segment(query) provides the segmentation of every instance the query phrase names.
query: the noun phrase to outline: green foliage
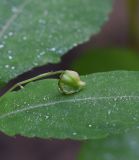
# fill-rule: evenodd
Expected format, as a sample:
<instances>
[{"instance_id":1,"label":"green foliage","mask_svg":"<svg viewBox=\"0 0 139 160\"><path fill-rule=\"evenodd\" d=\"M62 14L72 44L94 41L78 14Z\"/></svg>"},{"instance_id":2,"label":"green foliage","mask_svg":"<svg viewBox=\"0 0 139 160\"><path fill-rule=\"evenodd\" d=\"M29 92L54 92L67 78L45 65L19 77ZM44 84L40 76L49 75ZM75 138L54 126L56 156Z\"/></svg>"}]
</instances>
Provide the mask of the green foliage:
<instances>
[{"instance_id":1,"label":"green foliage","mask_svg":"<svg viewBox=\"0 0 139 160\"><path fill-rule=\"evenodd\" d=\"M77 71L82 74L97 72L102 72L83 76L80 78L78 74L72 71L72 76L66 71L62 75L63 71L51 72L51 75L61 74L60 81L52 79L46 80L42 80L35 82L30 81L38 79L34 77L22 82L31 82L22 89L7 93L0 99L0 131L10 136L21 135L29 137L52 138L66 139L65 138L84 140L90 140L85 143L80 153L79 160L135 160L139 159L139 155L138 151L139 145L139 138L138 133L130 134L124 133L132 130L137 131L139 127L139 71L123 71L103 72L113 70L139 70L139 57L136 52L128 49L109 48L105 49L93 49L74 61L72 65L72 69ZM51 63L56 63L60 61L61 56L68 52L72 48L88 40L92 35L96 34L107 19L112 7L112 0L38 0L0 0L0 87L7 83L8 81L25 72L35 67ZM21 82L12 87L9 91L22 84L26 84ZM63 94L76 93L68 95L60 94L58 88L58 84ZM44 78L44 75L39 75L38 78ZM117 134L125 134L120 136Z\"/></svg>"},{"instance_id":2,"label":"green foliage","mask_svg":"<svg viewBox=\"0 0 139 160\"><path fill-rule=\"evenodd\" d=\"M6 84L0 81L0 88L4 87Z\"/></svg>"},{"instance_id":3,"label":"green foliage","mask_svg":"<svg viewBox=\"0 0 139 160\"><path fill-rule=\"evenodd\" d=\"M108 137L107 139L103 139L97 140L89 141L84 144L83 145L79 155L78 160L138 160L139 158L139 154L138 150L139 146L139 132L135 132L137 133L129 133L124 135Z\"/></svg>"},{"instance_id":4,"label":"green foliage","mask_svg":"<svg viewBox=\"0 0 139 160\"><path fill-rule=\"evenodd\" d=\"M20 74L34 67L42 65L49 63L55 63L59 61L60 57L75 46L88 40L90 36L96 34L100 30L100 26L107 20L107 16L111 9L112 0L105 0L105 3L101 0L39 0L41 1L35 0L12 0L8 1L2 0L0 2L0 71L0 75L1 81L6 82Z\"/></svg>"},{"instance_id":5,"label":"green foliage","mask_svg":"<svg viewBox=\"0 0 139 160\"><path fill-rule=\"evenodd\" d=\"M81 74L87 74L95 72L100 72L116 70L130 70L130 71L134 70L138 71L139 69L139 56L137 52L132 50L133 49L119 48L95 48L97 49L93 49L87 52L81 56L75 59L72 64L72 69L77 71Z\"/></svg>"},{"instance_id":6,"label":"green foliage","mask_svg":"<svg viewBox=\"0 0 139 160\"><path fill-rule=\"evenodd\" d=\"M131 72L121 71L117 72L99 73L82 77L81 79L86 82L87 86L79 93L68 96L61 95L58 91L57 80L42 80L38 82L34 82L29 84L23 89L17 92L8 93L0 99L0 130L9 135L13 135L20 134L25 136L34 137L51 138L56 138L87 139L91 139L103 137L110 135L122 133L131 129L139 128L139 116L138 118L139 110L138 106L139 98L139 81L138 83L139 76L139 72Z\"/></svg>"}]
</instances>

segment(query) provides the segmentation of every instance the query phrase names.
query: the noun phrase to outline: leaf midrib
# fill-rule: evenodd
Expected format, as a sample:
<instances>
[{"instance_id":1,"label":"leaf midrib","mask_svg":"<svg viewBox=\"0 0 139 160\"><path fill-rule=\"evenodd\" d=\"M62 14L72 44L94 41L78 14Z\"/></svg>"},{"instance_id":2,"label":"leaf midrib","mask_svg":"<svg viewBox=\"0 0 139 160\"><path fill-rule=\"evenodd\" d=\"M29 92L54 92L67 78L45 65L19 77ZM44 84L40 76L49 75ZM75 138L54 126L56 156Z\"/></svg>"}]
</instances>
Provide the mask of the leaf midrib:
<instances>
[{"instance_id":1,"label":"leaf midrib","mask_svg":"<svg viewBox=\"0 0 139 160\"><path fill-rule=\"evenodd\" d=\"M70 103L68 102L73 103L82 101L86 101L91 100L89 101L98 100L110 100L114 99L112 100L116 99L114 100L121 99L119 100L128 99L126 98L131 99L129 98L135 99L139 99L139 96L111 96L109 97L91 97L79 98L67 100L60 101L56 101L45 104L41 104L27 107L22 109L7 113L0 116L0 119L3 119L13 115L27 111L38 108L50 106L52 105L52 106L62 103Z\"/></svg>"}]
</instances>

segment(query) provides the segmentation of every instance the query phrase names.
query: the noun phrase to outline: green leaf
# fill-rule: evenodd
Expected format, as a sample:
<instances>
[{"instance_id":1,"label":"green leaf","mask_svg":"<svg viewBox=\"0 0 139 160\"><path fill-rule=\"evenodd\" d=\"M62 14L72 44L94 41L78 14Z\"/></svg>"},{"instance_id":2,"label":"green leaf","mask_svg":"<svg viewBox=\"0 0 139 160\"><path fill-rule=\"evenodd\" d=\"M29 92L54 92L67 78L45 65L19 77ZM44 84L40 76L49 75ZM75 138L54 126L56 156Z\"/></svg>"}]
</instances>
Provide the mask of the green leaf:
<instances>
[{"instance_id":1,"label":"green leaf","mask_svg":"<svg viewBox=\"0 0 139 160\"><path fill-rule=\"evenodd\" d=\"M82 147L82 148L79 155L79 160L138 160L139 158L139 154L138 150L139 146L139 133L129 134L115 137L108 137L107 139L95 140L86 142Z\"/></svg>"},{"instance_id":2,"label":"green leaf","mask_svg":"<svg viewBox=\"0 0 139 160\"><path fill-rule=\"evenodd\" d=\"M12 0L8 1L2 0L0 2L0 62L0 77L2 81L6 82L20 74L34 67L49 63L55 63L59 61L61 56L71 49L79 44L84 42L88 40L90 36L96 34L100 30L100 26L107 20L107 16L111 9L112 4L112 0L69 0L39 0Z\"/></svg>"},{"instance_id":3,"label":"green leaf","mask_svg":"<svg viewBox=\"0 0 139 160\"><path fill-rule=\"evenodd\" d=\"M65 96L59 93L57 84L57 80L44 80L28 84L25 88L20 91L7 94L0 99L0 130L9 135L13 135L20 134L25 136L34 137L34 136L46 138L52 137L53 138L62 138L83 139L87 139L100 138L109 135L122 133L132 129L139 128L139 72L116 71L118 72L99 73L82 77L82 78L87 84L86 88L82 91L76 94L69 96Z\"/></svg>"},{"instance_id":4,"label":"green leaf","mask_svg":"<svg viewBox=\"0 0 139 160\"><path fill-rule=\"evenodd\" d=\"M139 68L139 56L137 52L131 49L121 48L94 48L96 49L92 49L81 55L81 56L74 60L71 66L72 69L77 71L81 74L87 74L97 72L102 72L116 70L137 70L138 72Z\"/></svg>"},{"instance_id":5,"label":"green leaf","mask_svg":"<svg viewBox=\"0 0 139 160\"><path fill-rule=\"evenodd\" d=\"M0 81L0 89L6 85L6 84Z\"/></svg>"}]
</instances>

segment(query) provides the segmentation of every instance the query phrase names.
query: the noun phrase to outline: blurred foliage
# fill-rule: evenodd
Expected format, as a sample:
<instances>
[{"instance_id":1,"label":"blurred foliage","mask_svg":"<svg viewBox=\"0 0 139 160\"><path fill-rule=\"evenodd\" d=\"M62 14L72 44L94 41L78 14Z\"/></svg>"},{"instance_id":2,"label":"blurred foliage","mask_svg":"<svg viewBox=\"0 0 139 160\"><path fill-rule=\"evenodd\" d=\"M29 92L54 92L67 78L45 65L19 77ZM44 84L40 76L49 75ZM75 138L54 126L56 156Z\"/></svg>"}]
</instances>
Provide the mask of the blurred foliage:
<instances>
[{"instance_id":1,"label":"blurred foliage","mask_svg":"<svg viewBox=\"0 0 139 160\"><path fill-rule=\"evenodd\" d=\"M73 62L71 66L72 69L75 70L81 74L87 74L95 72L101 72L115 70L139 70L139 56L137 52L130 49L120 48L95 48L97 49L93 49L82 55L73 60Z\"/></svg>"},{"instance_id":2,"label":"blurred foliage","mask_svg":"<svg viewBox=\"0 0 139 160\"><path fill-rule=\"evenodd\" d=\"M4 87L6 84L4 82L0 81L0 89Z\"/></svg>"},{"instance_id":3,"label":"blurred foliage","mask_svg":"<svg viewBox=\"0 0 139 160\"><path fill-rule=\"evenodd\" d=\"M112 137L108 137L107 139L102 139L85 142L82 147L81 151L79 155L78 160L138 160L139 158L139 154L138 150L139 146L139 132L136 132L136 133L121 135L116 136Z\"/></svg>"}]
</instances>

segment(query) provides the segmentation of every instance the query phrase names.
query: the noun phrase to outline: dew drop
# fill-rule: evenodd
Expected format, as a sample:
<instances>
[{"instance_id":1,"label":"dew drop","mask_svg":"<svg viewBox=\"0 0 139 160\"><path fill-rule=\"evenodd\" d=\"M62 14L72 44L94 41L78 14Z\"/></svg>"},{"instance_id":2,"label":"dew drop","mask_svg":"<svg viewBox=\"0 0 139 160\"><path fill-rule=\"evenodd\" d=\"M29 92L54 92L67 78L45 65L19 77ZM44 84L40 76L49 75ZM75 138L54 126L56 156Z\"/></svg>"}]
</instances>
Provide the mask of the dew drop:
<instances>
[{"instance_id":1,"label":"dew drop","mask_svg":"<svg viewBox=\"0 0 139 160\"><path fill-rule=\"evenodd\" d=\"M9 65L5 65L5 68L9 68Z\"/></svg>"},{"instance_id":2,"label":"dew drop","mask_svg":"<svg viewBox=\"0 0 139 160\"><path fill-rule=\"evenodd\" d=\"M23 40L27 40L27 37L25 36L23 36Z\"/></svg>"},{"instance_id":3,"label":"dew drop","mask_svg":"<svg viewBox=\"0 0 139 160\"><path fill-rule=\"evenodd\" d=\"M114 101L116 102L117 101L117 97L113 99L115 100Z\"/></svg>"},{"instance_id":4,"label":"dew drop","mask_svg":"<svg viewBox=\"0 0 139 160\"><path fill-rule=\"evenodd\" d=\"M47 119L49 119L49 116L47 115L44 117Z\"/></svg>"},{"instance_id":5,"label":"dew drop","mask_svg":"<svg viewBox=\"0 0 139 160\"><path fill-rule=\"evenodd\" d=\"M75 132L72 133L74 136L78 134Z\"/></svg>"},{"instance_id":6,"label":"dew drop","mask_svg":"<svg viewBox=\"0 0 139 160\"><path fill-rule=\"evenodd\" d=\"M13 36L13 32L9 32L8 34L9 36Z\"/></svg>"},{"instance_id":7,"label":"dew drop","mask_svg":"<svg viewBox=\"0 0 139 160\"><path fill-rule=\"evenodd\" d=\"M13 58L10 54L8 57L11 61Z\"/></svg>"},{"instance_id":8,"label":"dew drop","mask_svg":"<svg viewBox=\"0 0 139 160\"><path fill-rule=\"evenodd\" d=\"M32 63L36 66L39 64L36 62Z\"/></svg>"},{"instance_id":9,"label":"dew drop","mask_svg":"<svg viewBox=\"0 0 139 160\"><path fill-rule=\"evenodd\" d=\"M133 117L133 120L137 120L137 118L135 117Z\"/></svg>"},{"instance_id":10,"label":"dew drop","mask_svg":"<svg viewBox=\"0 0 139 160\"><path fill-rule=\"evenodd\" d=\"M46 100L46 97L44 97L43 100Z\"/></svg>"},{"instance_id":11,"label":"dew drop","mask_svg":"<svg viewBox=\"0 0 139 160\"><path fill-rule=\"evenodd\" d=\"M13 66L10 68L13 70L16 68Z\"/></svg>"},{"instance_id":12,"label":"dew drop","mask_svg":"<svg viewBox=\"0 0 139 160\"><path fill-rule=\"evenodd\" d=\"M112 114L111 113L111 110L108 110L108 115Z\"/></svg>"},{"instance_id":13,"label":"dew drop","mask_svg":"<svg viewBox=\"0 0 139 160\"><path fill-rule=\"evenodd\" d=\"M24 103L25 104L27 104L26 100Z\"/></svg>"},{"instance_id":14,"label":"dew drop","mask_svg":"<svg viewBox=\"0 0 139 160\"><path fill-rule=\"evenodd\" d=\"M88 125L90 129L92 126L91 124Z\"/></svg>"},{"instance_id":15,"label":"dew drop","mask_svg":"<svg viewBox=\"0 0 139 160\"><path fill-rule=\"evenodd\" d=\"M0 44L0 49L4 47L4 45L2 44Z\"/></svg>"},{"instance_id":16,"label":"dew drop","mask_svg":"<svg viewBox=\"0 0 139 160\"><path fill-rule=\"evenodd\" d=\"M73 46L75 47L79 44L76 43L74 43Z\"/></svg>"},{"instance_id":17,"label":"dew drop","mask_svg":"<svg viewBox=\"0 0 139 160\"><path fill-rule=\"evenodd\" d=\"M51 48L47 50L54 52L55 50L56 52L56 48Z\"/></svg>"},{"instance_id":18,"label":"dew drop","mask_svg":"<svg viewBox=\"0 0 139 160\"><path fill-rule=\"evenodd\" d=\"M41 56L45 54L45 51L44 51L40 53Z\"/></svg>"},{"instance_id":19,"label":"dew drop","mask_svg":"<svg viewBox=\"0 0 139 160\"><path fill-rule=\"evenodd\" d=\"M13 14L14 13L18 12L18 10L14 5L11 10L12 10Z\"/></svg>"}]
</instances>

